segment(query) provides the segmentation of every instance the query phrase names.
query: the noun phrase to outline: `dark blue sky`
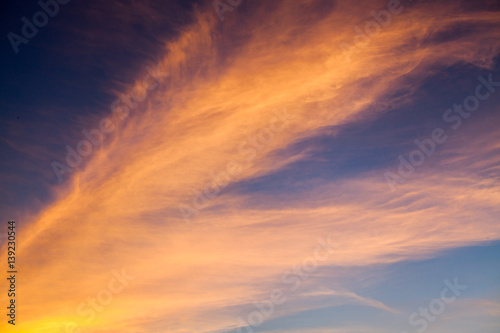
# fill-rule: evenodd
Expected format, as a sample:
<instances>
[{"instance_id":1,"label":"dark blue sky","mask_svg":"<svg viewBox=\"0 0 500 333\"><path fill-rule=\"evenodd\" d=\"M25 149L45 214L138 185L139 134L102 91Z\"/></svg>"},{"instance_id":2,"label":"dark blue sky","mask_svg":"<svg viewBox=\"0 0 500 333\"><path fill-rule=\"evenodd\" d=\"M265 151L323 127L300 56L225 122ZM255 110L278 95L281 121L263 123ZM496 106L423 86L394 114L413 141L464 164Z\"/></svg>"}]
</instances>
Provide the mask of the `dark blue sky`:
<instances>
[{"instance_id":1,"label":"dark blue sky","mask_svg":"<svg viewBox=\"0 0 500 333\"><path fill-rule=\"evenodd\" d=\"M3 1L0 12L1 51L0 56L0 221L16 219L20 249L19 332L68 332L67 323L95 333L229 332L302 333L412 333L425 326L426 333L496 333L500 326L499 210L500 198L500 1L488 0L433 1L361 0L261 0L153 0L73 1L58 5L57 13L15 52L8 34L23 35L24 16L30 23L41 9L37 1ZM450 304L441 299L443 288L456 277L469 288ZM267 302L276 289L286 292L287 302L275 304L271 314L257 313L257 302ZM429 140L437 128L447 137L427 154L416 145L415 140ZM419 310L442 304L447 308L433 320L425 319ZM447 110L467 101L478 101L477 110L467 114ZM445 118L447 113L463 123L455 130ZM2 261L6 259L5 227L1 227ZM96 133L103 135L94 141L81 131ZM72 172L56 174L55 163ZM12 329L2 320L0 332ZM347 58L345 44L354 48ZM102 310L88 301L96 298ZM422 164L411 159L423 155ZM263 315L262 323L251 322ZM85 144L92 152L83 154Z\"/></svg>"}]
</instances>

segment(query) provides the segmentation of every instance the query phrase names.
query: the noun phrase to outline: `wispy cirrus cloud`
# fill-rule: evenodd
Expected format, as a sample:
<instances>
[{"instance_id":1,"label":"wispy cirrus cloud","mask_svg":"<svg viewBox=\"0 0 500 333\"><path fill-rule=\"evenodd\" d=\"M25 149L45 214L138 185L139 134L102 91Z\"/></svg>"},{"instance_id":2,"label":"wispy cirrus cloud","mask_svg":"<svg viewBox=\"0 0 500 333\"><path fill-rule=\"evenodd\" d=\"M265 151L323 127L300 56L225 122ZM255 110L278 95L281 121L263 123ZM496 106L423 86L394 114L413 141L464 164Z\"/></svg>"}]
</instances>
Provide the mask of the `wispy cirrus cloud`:
<instances>
[{"instance_id":1,"label":"wispy cirrus cloud","mask_svg":"<svg viewBox=\"0 0 500 333\"><path fill-rule=\"evenodd\" d=\"M165 40L164 53L156 65L172 76L150 96L80 170L76 171L65 189L56 189L56 200L30 219L23 235L23 257L27 284L21 296L26 318L21 329L27 331L52 323L76 322L92 332L211 332L235 327L234 309L267 292L279 281L281 272L309 252L318 236L328 233L336 234L341 245L324 266L364 266L427 258L444 249L499 239L498 222L499 182L484 175L484 171L496 172L498 142L493 131L462 147L451 142L436 167L429 163L416 178L401 185L397 194L388 192L380 168L329 181L303 178L297 191L270 195L244 186L265 176L276 175L294 167L294 163L311 160L314 151L297 149L297 143L314 138L331 128L334 139L342 125L366 123L396 108L419 102L418 88L430 77L451 66L492 67L499 50L498 12L479 10L463 13L460 3L421 3L408 7L347 65L338 43L352 37L352 26L386 3L365 1L359 3L337 2L333 5L320 1L246 3L221 23L209 5L196 10L192 19L176 36ZM228 161L249 156L239 147L268 124L273 111L286 108L294 117L292 123L251 160L248 167L234 178L233 185L208 204L192 225L186 225L177 207L190 199L211 179L210 173L224 169ZM129 267L138 279L90 324L75 312L80 300L93 295L109 281L109 267ZM390 306L347 290L335 296L394 313ZM140 84L140 76L122 89L125 94ZM467 31L453 36L447 33L459 24Z\"/></svg>"}]
</instances>

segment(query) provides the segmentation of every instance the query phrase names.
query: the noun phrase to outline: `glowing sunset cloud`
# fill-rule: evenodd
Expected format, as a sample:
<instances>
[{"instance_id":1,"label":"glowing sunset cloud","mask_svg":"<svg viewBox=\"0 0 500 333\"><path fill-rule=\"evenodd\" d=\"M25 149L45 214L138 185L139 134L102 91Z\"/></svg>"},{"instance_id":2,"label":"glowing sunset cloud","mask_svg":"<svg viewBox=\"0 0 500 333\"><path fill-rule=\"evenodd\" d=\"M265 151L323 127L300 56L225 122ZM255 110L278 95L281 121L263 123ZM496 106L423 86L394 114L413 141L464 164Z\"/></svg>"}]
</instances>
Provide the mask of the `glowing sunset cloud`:
<instances>
[{"instance_id":1,"label":"glowing sunset cloud","mask_svg":"<svg viewBox=\"0 0 500 333\"><path fill-rule=\"evenodd\" d=\"M418 285L436 294L422 301L417 294L400 301L384 283L393 280L396 291L401 284L392 269L404 275L406 265L435 260L447 252L483 244L492 252L500 238L500 204L498 112L500 101L498 58L500 51L500 13L491 3L403 1L241 1L218 13L213 2L193 2L188 8L171 4L183 14L155 44L154 64L138 56L134 73L123 84L105 80L99 89L113 98L93 113L79 115L74 122L56 129L66 141L42 141L43 150L35 149L37 143L24 144L7 137L1 141L12 150L45 161L42 178L31 162L23 164L10 186L23 183L23 174L51 193L51 200L6 210L9 218L18 220L19 271L18 318L14 329L5 319L0 324L1 332L392 332L422 328L424 321L409 327L408 318L422 304L428 305L454 277L435 268L432 282L424 278ZM479 333L498 330L498 298L483 296L498 291L493 282L481 289L468 273L463 275L469 289L445 306L448 315L483 308L488 325L475 317L425 322L430 332L468 332L467 324ZM99 22L98 6L113 8L114 15L145 35L161 21L163 8L155 2L98 4L82 14ZM409 160L418 140L432 138L434 128L442 128L447 138L433 148L410 174L388 186L387 172L398 177L399 155ZM448 108L474 94L478 85L485 97L458 129L442 117ZM100 31L73 26L68 30L86 37L72 47L97 50L103 46L91 40ZM118 47L134 49L133 40L117 31L106 37L112 58ZM42 125L33 133L52 133ZM0 260L7 262L7 242ZM6 279L2 279L1 290L8 290ZM50 173L50 186L44 179Z\"/></svg>"}]
</instances>

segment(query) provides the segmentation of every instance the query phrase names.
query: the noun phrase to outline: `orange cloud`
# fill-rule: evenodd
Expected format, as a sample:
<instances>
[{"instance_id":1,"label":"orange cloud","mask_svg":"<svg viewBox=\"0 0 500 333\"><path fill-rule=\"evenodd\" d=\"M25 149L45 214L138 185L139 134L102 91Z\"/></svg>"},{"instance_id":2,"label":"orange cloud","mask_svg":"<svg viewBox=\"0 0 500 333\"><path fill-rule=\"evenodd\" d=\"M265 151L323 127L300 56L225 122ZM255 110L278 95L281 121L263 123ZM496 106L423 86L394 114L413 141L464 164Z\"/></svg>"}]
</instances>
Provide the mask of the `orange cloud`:
<instances>
[{"instance_id":1,"label":"orange cloud","mask_svg":"<svg viewBox=\"0 0 500 333\"><path fill-rule=\"evenodd\" d=\"M186 224L178 208L211 181L210 173L226 169L228 161L245 157L238 148L269 125L275 110L288 110L295 118L248 162L244 170L231 179L233 184L277 171L308 154L301 153L280 161L275 153L285 150L298 140L315 136L322 128L354 122L379 115L391 107L412 103L417 85L444 67L466 63L488 68L499 49L498 13L476 11L463 14L458 4L423 3L406 8L347 63L339 44L352 38L354 25L363 23L371 10L386 6L383 1L341 2L324 10L320 1L273 2L273 4L255 3L245 12L240 8L221 23L211 7L197 12L194 22L166 44L165 55L158 63L160 70L171 73L170 81L148 96L147 105L131 114L127 121L120 124L113 139L90 158L84 168L75 174L67 188L60 191L56 201L31 220L20 235L22 244L19 256L23 269L23 287L20 295L23 317L19 332L51 331L67 322L75 322L89 332L207 332L234 327L236 318L229 308L247 304L252 297L268 293L283 273L310 252L319 236L329 234L341 245L324 265L368 265L429 256L442 249L498 239L500 231L494 216L498 216L499 184L475 174L436 172L402 185L397 195L390 193L379 171L351 179L318 185L314 190L280 197L261 196L273 209L258 209L248 206L245 193L219 194L200 212L193 224ZM89 323L77 313L77 306L108 286L111 270L124 267L137 278ZM449 38L441 37L458 24L469 24L481 31ZM123 93L128 93L141 84L141 76ZM404 98L391 96L398 90Z\"/></svg>"}]
</instances>

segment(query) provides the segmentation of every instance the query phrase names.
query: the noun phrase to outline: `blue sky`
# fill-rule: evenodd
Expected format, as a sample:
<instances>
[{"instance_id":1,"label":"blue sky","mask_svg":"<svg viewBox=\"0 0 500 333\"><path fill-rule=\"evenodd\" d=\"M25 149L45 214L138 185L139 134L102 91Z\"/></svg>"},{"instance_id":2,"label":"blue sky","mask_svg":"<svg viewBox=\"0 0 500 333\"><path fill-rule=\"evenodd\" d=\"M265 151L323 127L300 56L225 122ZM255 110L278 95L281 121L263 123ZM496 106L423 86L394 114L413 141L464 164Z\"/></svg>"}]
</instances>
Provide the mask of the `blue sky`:
<instances>
[{"instance_id":1,"label":"blue sky","mask_svg":"<svg viewBox=\"0 0 500 333\"><path fill-rule=\"evenodd\" d=\"M331 333L495 333L500 329L499 204L500 8L496 1L328 1L324 0L238 1L158 1L60 2L46 1L56 12L29 38L22 26L45 10L35 1L3 3L1 28L6 36L1 53L0 136L0 216L2 221L17 220L19 269L18 316L15 326L5 320L0 323L1 332L188 333L270 332ZM3 236L1 260L7 260L8 244ZM13 45L12 34L29 42Z\"/></svg>"}]
</instances>

